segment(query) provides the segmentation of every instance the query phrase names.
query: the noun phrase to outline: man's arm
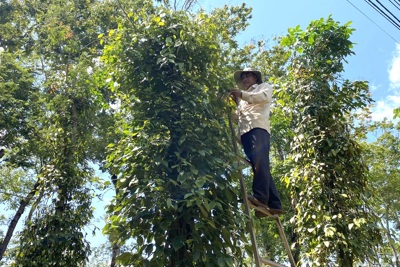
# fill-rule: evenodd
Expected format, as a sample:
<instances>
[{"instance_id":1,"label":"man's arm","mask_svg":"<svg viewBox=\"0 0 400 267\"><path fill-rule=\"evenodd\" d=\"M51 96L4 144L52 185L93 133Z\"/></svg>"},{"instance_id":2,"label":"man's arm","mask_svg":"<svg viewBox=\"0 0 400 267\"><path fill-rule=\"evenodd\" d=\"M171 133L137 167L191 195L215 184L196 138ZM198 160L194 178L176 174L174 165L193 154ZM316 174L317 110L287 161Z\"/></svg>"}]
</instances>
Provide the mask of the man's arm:
<instances>
[{"instance_id":1,"label":"man's arm","mask_svg":"<svg viewBox=\"0 0 400 267\"><path fill-rule=\"evenodd\" d=\"M263 83L259 85L258 86L257 90L258 91L254 92L241 91L241 99L251 104L266 103L272 102L273 89L271 85L267 83Z\"/></svg>"}]
</instances>

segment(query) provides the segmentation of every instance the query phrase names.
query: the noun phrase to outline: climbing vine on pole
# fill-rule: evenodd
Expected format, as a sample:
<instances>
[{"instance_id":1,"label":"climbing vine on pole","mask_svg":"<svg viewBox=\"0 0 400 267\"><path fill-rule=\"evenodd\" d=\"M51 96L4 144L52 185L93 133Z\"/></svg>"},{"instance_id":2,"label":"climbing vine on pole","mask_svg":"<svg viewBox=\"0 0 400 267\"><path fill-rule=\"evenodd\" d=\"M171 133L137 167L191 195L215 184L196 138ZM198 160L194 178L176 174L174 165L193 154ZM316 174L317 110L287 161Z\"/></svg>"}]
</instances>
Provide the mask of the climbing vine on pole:
<instances>
[{"instance_id":1,"label":"climbing vine on pole","mask_svg":"<svg viewBox=\"0 0 400 267\"><path fill-rule=\"evenodd\" d=\"M237 181L232 180L232 166L233 155L228 130L225 124L227 108L225 94L232 82L226 68L230 48L236 44L231 39L244 25L250 11L244 7L217 10L212 16L204 13L192 14L174 11L161 7L153 7L150 1L145 1L142 8L126 11L127 15L117 29L99 38L107 44L103 59L112 74L110 82L116 95L121 102L118 118L118 130L123 137L118 142L109 145L109 169L118 176L117 186L119 194L116 201L110 206L111 216L106 231L115 243L123 244L131 240L137 244L137 251L123 253L119 258L120 263L136 266L231 266L236 262L243 262L243 244L248 242L244 235L245 221L239 206Z\"/></svg>"},{"instance_id":2,"label":"climbing vine on pole","mask_svg":"<svg viewBox=\"0 0 400 267\"><path fill-rule=\"evenodd\" d=\"M295 164L286 180L292 189L292 200L295 210L295 215L292 222L295 224L299 245L304 247L304 259L308 259L318 266L326 266L331 262L336 262L341 266L353 266L354 261L375 257L372 248L380 241L380 235L377 229L377 217L370 212L368 199L370 195L367 190L367 167L362 158L362 150L352 133L352 126L349 115L356 110L365 107L372 101L369 95L367 82L345 80L341 76L346 58L354 53L351 49L353 45L349 39L353 30L347 24L341 25L330 18L312 21L305 31L298 27L290 29L288 35L281 40L281 44L291 52L291 62L285 90L290 97L291 107L290 113L294 115L295 125L294 131L295 136L291 145L291 157Z\"/></svg>"}]
</instances>

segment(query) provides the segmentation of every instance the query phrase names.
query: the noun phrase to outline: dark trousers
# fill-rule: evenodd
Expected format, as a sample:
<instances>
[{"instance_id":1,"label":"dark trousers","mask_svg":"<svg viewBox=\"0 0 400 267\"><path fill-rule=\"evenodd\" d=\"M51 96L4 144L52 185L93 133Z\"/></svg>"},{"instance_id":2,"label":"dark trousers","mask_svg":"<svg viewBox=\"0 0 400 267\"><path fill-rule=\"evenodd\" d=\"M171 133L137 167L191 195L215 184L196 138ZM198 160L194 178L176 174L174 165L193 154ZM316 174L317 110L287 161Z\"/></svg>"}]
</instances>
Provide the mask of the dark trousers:
<instances>
[{"instance_id":1,"label":"dark trousers","mask_svg":"<svg viewBox=\"0 0 400 267\"><path fill-rule=\"evenodd\" d=\"M245 154L251 162L254 176L252 188L253 189L254 197L271 208L276 209L282 209L280 197L273 180L270 171L270 162L269 158L270 144L270 134L266 130L259 128L255 128L241 136L241 140Z\"/></svg>"}]
</instances>

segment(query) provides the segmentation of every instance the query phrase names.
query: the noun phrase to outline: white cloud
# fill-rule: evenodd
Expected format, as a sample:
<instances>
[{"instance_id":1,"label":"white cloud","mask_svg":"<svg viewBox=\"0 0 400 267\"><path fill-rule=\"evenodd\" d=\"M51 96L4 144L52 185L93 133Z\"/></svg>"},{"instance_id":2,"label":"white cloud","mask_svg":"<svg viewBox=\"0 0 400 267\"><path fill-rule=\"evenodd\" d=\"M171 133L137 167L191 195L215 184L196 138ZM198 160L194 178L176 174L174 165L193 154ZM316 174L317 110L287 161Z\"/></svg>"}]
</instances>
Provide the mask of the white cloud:
<instances>
[{"instance_id":1,"label":"white cloud","mask_svg":"<svg viewBox=\"0 0 400 267\"><path fill-rule=\"evenodd\" d=\"M390 95L388 96L387 96L385 100L376 101L374 106L372 109L372 120L375 121L381 121L386 117L387 119L392 120L393 118L393 110L398 107L400 106L400 96Z\"/></svg>"},{"instance_id":2,"label":"white cloud","mask_svg":"<svg viewBox=\"0 0 400 267\"><path fill-rule=\"evenodd\" d=\"M393 56L392 61L389 67L389 75L390 85L391 89L400 89L400 45L398 44L397 43L396 50Z\"/></svg>"},{"instance_id":3,"label":"white cloud","mask_svg":"<svg viewBox=\"0 0 400 267\"><path fill-rule=\"evenodd\" d=\"M396 106L400 106L400 95L394 96L396 95L390 95L392 96L388 96L389 101L393 102Z\"/></svg>"}]
</instances>

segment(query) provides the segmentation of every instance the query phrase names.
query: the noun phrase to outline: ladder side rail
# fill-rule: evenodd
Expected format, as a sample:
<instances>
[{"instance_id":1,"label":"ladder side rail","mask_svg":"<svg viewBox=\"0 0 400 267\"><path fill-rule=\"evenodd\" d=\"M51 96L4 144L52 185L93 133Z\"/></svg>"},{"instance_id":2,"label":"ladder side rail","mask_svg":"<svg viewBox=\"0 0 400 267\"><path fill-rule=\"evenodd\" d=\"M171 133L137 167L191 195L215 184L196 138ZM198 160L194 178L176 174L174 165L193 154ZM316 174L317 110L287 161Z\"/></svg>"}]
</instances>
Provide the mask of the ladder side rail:
<instances>
[{"instance_id":1,"label":"ladder side rail","mask_svg":"<svg viewBox=\"0 0 400 267\"><path fill-rule=\"evenodd\" d=\"M279 233L280 236L286 251L288 255L289 261L292 267L296 267L296 265L288 242L286 236L284 232L283 226L280 220L278 215L275 215L266 209L255 205L250 202L250 207L254 208L254 209L259 211L274 219L276 223Z\"/></svg>"},{"instance_id":2,"label":"ladder side rail","mask_svg":"<svg viewBox=\"0 0 400 267\"><path fill-rule=\"evenodd\" d=\"M261 258L261 262L264 264L275 267L286 267L286 266L272 261L264 258Z\"/></svg>"},{"instance_id":3,"label":"ladder side rail","mask_svg":"<svg viewBox=\"0 0 400 267\"><path fill-rule=\"evenodd\" d=\"M292 253L288 242L286 236L284 232L283 226L279 218L279 216L276 216L275 219L277 227L278 227L279 233L284 244L284 246L288 255L290 263L292 267L296 267L296 264L292 255Z\"/></svg>"},{"instance_id":4,"label":"ladder side rail","mask_svg":"<svg viewBox=\"0 0 400 267\"><path fill-rule=\"evenodd\" d=\"M253 228L251 213L247 196L245 184L243 175L241 169L240 171L240 182L241 192L244 203L245 208L245 212L248 216L247 221L247 226L250 234L253 251L256 267L261 267L261 260L258 251L257 243ZM228 113L229 124L231 132L233 145L235 154L238 155L238 147L236 141L235 143L236 138L231 117L230 113L229 115Z\"/></svg>"}]
</instances>

